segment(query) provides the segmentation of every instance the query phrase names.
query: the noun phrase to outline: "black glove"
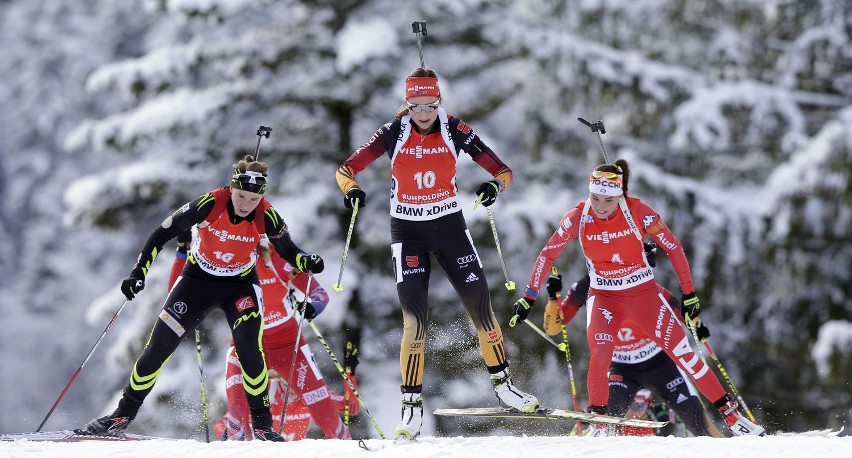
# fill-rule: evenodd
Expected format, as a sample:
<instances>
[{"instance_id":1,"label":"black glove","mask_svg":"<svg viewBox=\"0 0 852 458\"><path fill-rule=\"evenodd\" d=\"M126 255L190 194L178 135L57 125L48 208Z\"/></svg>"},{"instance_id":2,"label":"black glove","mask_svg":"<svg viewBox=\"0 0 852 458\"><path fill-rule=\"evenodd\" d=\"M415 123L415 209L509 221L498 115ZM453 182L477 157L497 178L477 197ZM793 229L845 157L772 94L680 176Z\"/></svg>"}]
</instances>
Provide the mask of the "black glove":
<instances>
[{"instance_id":1,"label":"black glove","mask_svg":"<svg viewBox=\"0 0 852 458\"><path fill-rule=\"evenodd\" d=\"M696 334L698 340L702 342L711 336L710 332L708 327L702 322L695 328Z\"/></svg>"},{"instance_id":2,"label":"black glove","mask_svg":"<svg viewBox=\"0 0 852 458\"><path fill-rule=\"evenodd\" d=\"M344 361L344 366L347 372L351 374L355 374L355 368L359 365L360 361L360 356L359 351L356 345L352 342L347 342L346 347L346 351Z\"/></svg>"},{"instance_id":3,"label":"black glove","mask_svg":"<svg viewBox=\"0 0 852 458\"><path fill-rule=\"evenodd\" d=\"M480 185L476 192L477 196L482 196L481 201L482 205L486 207L490 206L495 202L497 197L499 193L500 182L497 180L493 180L491 181L485 182Z\"/></svg>"},{"instance_id":4,"label":"black glove","mask_svg":"<svg viewBox=\"0 0 852 458\"><path fill-rule=\"evenodd\" d=\"M563 287L562 280L562 274L555 275L557 276L552 275L547 278L546 283L546 288L549 296L551 300L556 300L558 295L560 294Z\"/></svg>"},{"instance_id":5,"label":"black glove","mask_svg":"<svg viewBox=\"0 0 852 458\"><path fill-rule=\"evenodd\" d=\"M344 204L346 208L354 208L357 199L357 204L359 208L365 207L366 196L365 192L358 187L354 187L347 192L344 198Z\"/></svg>"},{"instance_id":6,"label":"black glove","mask_svg":"<svg viewBox=\"0 0 852 458\"><path fill-rule=\"evenodd\" d=\"M121 290L127 299L128 301L134 299L135 295L144 289L145 284L144 275L135 269L126 279L124 279L121 284Z\"/></svg>"},{"instance_id":7,"label":"black glove","mask_svg":"<svg viewBox=\"0 0 852 458\"><path fill-rule=\"evenodd\" d=\"M699 300L694 292L683 295L681 301L681 312L685 320L688 313L689 318L686 324L690 327L696 326L699 322L698 318L701 312Z\"/></svg>"},{"instance_id":8,"label":"black glove","mask_svg":"<svg viewBox=\"0 0 852 458\"><path fill-rule=\"evenodd\" d=\"M513 316L511 318L509 322L509 327L514 327L518 321L522 321L527 319L530 309L535 302L525 297L522 297L513 304L512 309Z\"/></svg>"},{"instance_id":9,"label":"black glove","mask_svg":"<svg viewBox=\"0 0 852 458\"><path fill-rule=\"evenodd\" d=\"M311 321L317 316L317 312L310 301L306 301L308 302L300 303L300 309L303 310L302 316L309 321Z\"/></svg>"},{"instance_id":10,"label":"black glove","mask_svg":"<svg viewBox=\"0 0 852 458\"><path fill-rule=\"evenodd\" d=\"M320 256L316 254L308 255L305 253L299 253L297 256L297 267L301 272L320 273L324 270L324 262Z\"/></svg>"},{"instance_id":11,"label":"black glove","mask_svg":"<svg viewBox=\"0 0 852 458\"><path fill-rule=\"evenodd\" d=\"M187 230L178 235L176 239L177 243L177 252L182 254L186 254L189 247L192 241L192 234L191 230Z\"/></svg>"},{"instance_id":12,"label":"black glove","mask_svg":"<svg viewBox=\"0 0 852 458\"><path fill-rule=\"evenodd\" d=\"M653 240L643 243L645 253L648 263L652 268L655 267L656 263L655 257L657 249L656 243Z\"/></svg>"}]
</instances>

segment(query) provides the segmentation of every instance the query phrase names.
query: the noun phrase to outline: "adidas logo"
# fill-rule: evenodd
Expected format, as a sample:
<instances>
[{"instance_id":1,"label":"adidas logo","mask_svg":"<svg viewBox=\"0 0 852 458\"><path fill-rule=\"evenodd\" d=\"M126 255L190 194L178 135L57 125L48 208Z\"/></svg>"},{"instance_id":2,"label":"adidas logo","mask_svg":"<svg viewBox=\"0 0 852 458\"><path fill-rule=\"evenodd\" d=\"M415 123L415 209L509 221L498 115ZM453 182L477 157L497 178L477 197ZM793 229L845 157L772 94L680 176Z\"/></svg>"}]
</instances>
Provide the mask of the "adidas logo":
<instances>
[{"instance_id":1,"label":"adidas logo","mask_svg":"<svg viewBox=\"0 0 852 458\"><path fill-rule=\"evenodd\" d=\"M473 282L479 280L479 279L474 273L470 273L466 280L467 283Z\"/></svg>"},{"instance_id":2,"label":"adidas logo","mask_svg":"<svg viewBox=\"0 0 852 458\"><path fill-rule=\"evenodd\" d=\"M676 401L677 404L679 404L687 400L688 398L682 393L680 393Z\"/></svg>"}]
</instances>

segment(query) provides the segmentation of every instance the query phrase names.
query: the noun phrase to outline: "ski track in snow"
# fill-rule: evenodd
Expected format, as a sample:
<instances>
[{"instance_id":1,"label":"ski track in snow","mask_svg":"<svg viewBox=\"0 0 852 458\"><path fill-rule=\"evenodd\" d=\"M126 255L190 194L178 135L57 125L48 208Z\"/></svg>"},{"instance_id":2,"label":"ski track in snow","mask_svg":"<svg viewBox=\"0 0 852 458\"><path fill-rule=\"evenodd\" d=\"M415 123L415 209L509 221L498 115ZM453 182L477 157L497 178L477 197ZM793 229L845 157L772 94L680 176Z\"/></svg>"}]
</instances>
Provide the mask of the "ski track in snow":
<instances>
[{"instance_id":1,"label":"ski track in snow","mask_svg":"<svg viewBox=\"0 0 852 458\"><path fill-rule=\"evenodd\" d=\"M852 456L852 436L838 437L825 437L829 430L816 430L803 433L784 433L763 437L739 437L726 439L706 438L650 437L609 437L605 438L528 436L462 437L422 437L411 443L398 443L392 440L370 439L364 441L369 450L361 449L357 441L310 439L290 443L244 442L216 442L206 443L188 439L127 442L94 441L67 443L21 440L0 442L0 456L10 458L47 457L103 457L124 458L144 456L231 458L238 456L267 457L321 457L326 458L351 456L425 458L464 457L487 457L492 458L582 456L622 458L626 455L680 458L692 456L701 458L768 457L837 457Z\"/></svg>"}]
</instances>

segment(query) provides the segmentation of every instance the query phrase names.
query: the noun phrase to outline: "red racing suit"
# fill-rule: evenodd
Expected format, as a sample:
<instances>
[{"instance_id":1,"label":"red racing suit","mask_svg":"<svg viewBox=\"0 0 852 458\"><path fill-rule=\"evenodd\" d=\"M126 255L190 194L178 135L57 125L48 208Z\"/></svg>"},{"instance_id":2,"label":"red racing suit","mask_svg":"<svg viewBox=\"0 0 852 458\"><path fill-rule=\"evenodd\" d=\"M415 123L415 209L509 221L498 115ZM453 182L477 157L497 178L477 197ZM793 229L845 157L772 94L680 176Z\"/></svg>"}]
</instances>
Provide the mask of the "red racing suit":
<instances>
[{"instance_id":1,"label":"red racing suit","mask_svg":"<svg viewBox=\"0 0 852 458\"><path fill-rule=\"evenodd\" d=\"M626 325L632 326L654 342L686 373L690 375L701 393L711 401L722 399L726 394L718 380L709 368L691 348L678 313L673 310L658 288L652 269L645 256L642 240L650 235L668 254L684 293L695 292L688 263L680 243L654 209L637 198L627 197L620 200L619 207L606 219L599 218L590 211L590 201L581 202L563 217L558 228L538 255L524 296L531 300L536 298L558 256L571 240L579 238L591 280L591 285L587 305L588 320L587 337L590 350L590 359L587 381L589 406L607 406L609 389L607 374L613 354L617 333Z\"/></svg>"}]
</instances>

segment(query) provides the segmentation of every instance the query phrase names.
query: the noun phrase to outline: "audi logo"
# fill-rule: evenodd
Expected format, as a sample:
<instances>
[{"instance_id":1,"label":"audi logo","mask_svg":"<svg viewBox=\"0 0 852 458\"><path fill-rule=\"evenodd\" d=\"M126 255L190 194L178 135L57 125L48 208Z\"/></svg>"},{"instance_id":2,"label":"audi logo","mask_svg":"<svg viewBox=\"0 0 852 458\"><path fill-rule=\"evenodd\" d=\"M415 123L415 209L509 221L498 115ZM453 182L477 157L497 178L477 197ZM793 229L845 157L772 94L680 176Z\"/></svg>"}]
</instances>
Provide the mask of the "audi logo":
<instances>
[{"instance_id":1,"label":"audi logo","mask_svg":"<svg viewBox=\"0 0 852 458\"><path fill-rule=\"evenodd\" d=\"M684 382L684 379L681 377L679 377L668 383L667 384L666 386L668 390L673 391L675 387Z\"/></svg>"},{"instance_id":2,"label":"audi logo","mask_svg":"<svg viewBox=\"0 0 852 458\"><path fill-rule=\"evenodd\" d=\"M477 259L475 254L469 254L471 255L464 256L457 259L457 264L462 265L470 263Z\"/></svg>"},{"instance_id":3,"label":"audi logo","mask_svg":"<svg viewBox=\"0 0 852 458\"><path fill-rule=\"evenodd\" d=\"M604 341L613 342L613 336L609 334L605 333L596 333L594 337L596 341Z\"/></svg>"}]
</instances>

